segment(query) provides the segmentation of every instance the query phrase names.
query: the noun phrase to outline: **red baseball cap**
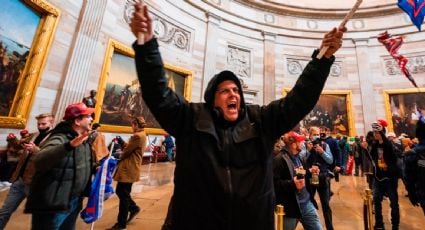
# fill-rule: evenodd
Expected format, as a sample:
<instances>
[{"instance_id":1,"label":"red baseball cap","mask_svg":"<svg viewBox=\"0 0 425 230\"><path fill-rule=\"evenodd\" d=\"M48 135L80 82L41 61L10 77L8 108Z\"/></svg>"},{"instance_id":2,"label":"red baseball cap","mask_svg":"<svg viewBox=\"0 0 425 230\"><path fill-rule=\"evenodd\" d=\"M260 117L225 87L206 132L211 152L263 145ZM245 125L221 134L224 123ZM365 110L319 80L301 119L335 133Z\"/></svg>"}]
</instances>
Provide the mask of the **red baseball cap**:
<instances>
[{"instance_id":1,"label":"red baseball cap","mask_svg":"<svg viewBox=\"0 0 425 230\"><path fill-rule=\"evenodd\" d=\"M289 139L293 138L292 143L294 139L296 142L300 142L305 140L305 136L303 135L298 134L297 132L291 131L289 132L284 136L287 136L287 140L290 141L292 141Z\"/></svg>"},{"instance_id":2,"label":"red baseball cap","mask_svg":"<svg viewBox=\"0 0 425 230\"><path fill-rule=\"evenodd\" d=\"M7 141L9 141L15 139L16 139L16 137L14 133L9 133L7 137Z\"/></svg>"},{"instance_id":3,"label":"red baseball cap","mask_svg":"<svg viewBox=\"0 0 425 230\"><path fill-rule=\"evenodd\" d=\"M21 138L22 137L26 135L29 134L29 131L26 129L24 129L20 131Z\"/></svg>"},{"instance_id":4,"label":"red baseball cap","mask_svg":"<svg viewBox=\"0 0 425 230\"><path fill-rule=\"evenodd\" d=\"M84 103L80 102L69 105L67 108L66 108L64 117L62 118L65 120L73 119L83 115L91 115L96 110L93 108L88 108Z\"/></svg>"}]
</instances>

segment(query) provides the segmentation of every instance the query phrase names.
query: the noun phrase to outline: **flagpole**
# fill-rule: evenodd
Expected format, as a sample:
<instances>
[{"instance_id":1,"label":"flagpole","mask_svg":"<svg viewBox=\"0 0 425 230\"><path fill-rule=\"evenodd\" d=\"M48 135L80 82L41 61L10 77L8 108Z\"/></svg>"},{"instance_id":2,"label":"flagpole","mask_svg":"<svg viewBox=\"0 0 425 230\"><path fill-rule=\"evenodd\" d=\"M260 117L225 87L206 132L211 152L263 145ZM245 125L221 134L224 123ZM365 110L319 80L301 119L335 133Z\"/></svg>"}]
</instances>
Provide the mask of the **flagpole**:
<instances>
[{"instance_id":1,"label":"flagpole","mask_svg":"<svg viewBox=\"0 0 425 230\"><path fill-rule=\"evenodd\" d=\"M139 45L143 45L144 43L144 34L142 32L138 32L137 35L137 44ZM139 3L137 4L140 4L143 12L144 8L144 4L143 0L139 0Z\"/></svg>"},{"instance_id":2,"label":"flagpole","mask_svg":"<svg viewBox=\"0 0 425 230\"><path fill-rule=\"evenodd\" d=\"M350 11L347 13L343 20L340 24L339 27L345 27L345 26L349 19L351 19L361 4L362 2L362 0L357 0L357 1ZM316 57L317 59L321 59L325 53L326 53L329 48L329 46L326 46L322 47L319 53Z\"/></svg>"}]
</instances>

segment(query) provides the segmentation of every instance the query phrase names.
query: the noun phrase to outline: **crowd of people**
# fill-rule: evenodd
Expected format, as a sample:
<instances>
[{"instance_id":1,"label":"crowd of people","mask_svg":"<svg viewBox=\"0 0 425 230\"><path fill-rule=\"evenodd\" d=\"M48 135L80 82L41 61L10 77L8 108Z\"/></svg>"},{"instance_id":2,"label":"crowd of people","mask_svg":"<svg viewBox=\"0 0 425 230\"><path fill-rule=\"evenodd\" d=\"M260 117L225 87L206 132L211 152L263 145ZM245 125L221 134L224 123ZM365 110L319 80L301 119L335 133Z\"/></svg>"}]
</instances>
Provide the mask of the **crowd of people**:
<instances>
[{"instance_id":1,"label":"crowd of people","mask_svg":"<svg viewBox=\"0 0 425 230\"><path fill-rule=\"evenodd\" d=\"M134 44L136 68L143 98L162 128L175 138L177 155L167 150L169 159L175 159L174 189L162 230L220 229L271 230L275 227L274 208L277 204L285 205L285 229L295 229L299 220L306 229L322 229L315 199L315 192L319 194L326 229L333 229L332 210L329 201L332 195L331 186L332 179L338 180L339 173L350 174L349 160L356 162L355 175L369 174L368 180L372 188L376 223L374 229L384 229L381 204L384 195L391 201L391 217L393 229L398 229L400 220L397 189L397 181L401 172L398 162L399 157L403 159L405 184L412 204L425 207L425 146L424 117L418 117L417 133L418 143L399 155L395 154L395 145L386 135L386 121L380 120L372 124L370 133L366 137L360 137L352 144L345 138L335 139L330 135L331 130L313 126L303 135L291 131L313 108L318 100L335 59L334 54L342 45L342 37L347 28L334 28L324 36L321 47L328 47L323 57L317 58L319 50L313 51L312 58L287 96L262 106L245 103L241 82L235 74L229 71L223 71L212 77L206 88L203 103L190 103L170 89L166 83L164 67L158 47L157 39L153 35L152 20L145 5L137 4L130 26L135 36L139 38ZM62 121L53 127L53 114L36 116L39 133L28 136L24 131L21 143L10 134L10 148L17 147L23 153L9 156L17 162L14 167L11 187L5 202L0 210L1 230L19 204L26 197L25 213L32 213L32 229L75 229L76 220L82 208L83 198L90 193L92 176L98 165L99 159L109 156L102 134L91 129L94 110L83 103L74 103L67 107ZM140 211L130 194L133 183L139 180L143 154L146 144L145 121L143 117L131 116L133 134L128 142L120 140L119 162L114 178L117 182L116 193L119 199L117 222L109 229L116 230L124 229ZM118 110L126 111L124 105L128 97L121 100ZM166 136L164 146L171 148L170 137ZM284 144L273 144L277 139ZM93 105L97 101L85 100Z\"/></svg>"},{"instance_id":2,"label":"crowd of people","mask_svg":"<svg viewBox=\"0 0 425 230\"><path fill-rule=\"evenodd\" d=\"M384 220L382 212L382 202L385 196L389 198L391 210L391 219L392 229L399 229L400 214L397 189L400 178L408 191L407 195L414 206L421 206L425 214L425 146L425 119L421 113L415 118L416 134L412 141L407 137L401 136L397 138L393 132L385 132L388 125L385 120L379 120L371 124L371 129L366 136L355 137L353 142L348 141L346 136L341 139L340 135L335 139L327 134L327 128L311 127L308 134L304 136L292 131L283 135L275 144L274 156L274 180L276 199L277 204L284 205L286 213L284 221L286 229L295 229L296 224L299 220L305 229L321 229L320 221L316 210L312 206L318 209L314 196L316 191L318 191L322 208L326 229L333 229L331 208L329 204L332 194L330 183L332 179L339 180L339 174L352 175L353 171L355 176L366 176L369 187L373 192L373 208L375 216L375 224L374 229L384 229ZM348 157L352 160L342 160Z\"/></svg>"}]
</instances>

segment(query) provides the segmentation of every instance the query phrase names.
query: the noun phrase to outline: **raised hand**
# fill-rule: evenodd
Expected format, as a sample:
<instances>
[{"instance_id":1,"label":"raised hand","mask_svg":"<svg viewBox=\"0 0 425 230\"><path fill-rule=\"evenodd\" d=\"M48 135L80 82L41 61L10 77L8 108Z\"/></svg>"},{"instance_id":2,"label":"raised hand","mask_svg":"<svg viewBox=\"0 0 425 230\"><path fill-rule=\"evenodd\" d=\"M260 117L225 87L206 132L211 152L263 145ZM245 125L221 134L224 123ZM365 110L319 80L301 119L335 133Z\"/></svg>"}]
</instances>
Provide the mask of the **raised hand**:
<instances>
[{"instance_id":1,"label":"raised hand","mask_svg":"<svg viewBox=\"0 0 425 230\"><path fill-rule=\"evenodd\" d=\"M152 23L152 19L149 14L148 11L148 7L144 4L139 2L139 3L135 5L135 11L132 18L130 25L131 30L132 32L137 38L142 37L143 39L143 43L150 41L153 37ZM144 36L139 36L142 35Z\"/></svg>"},{"instance_id":2,"label":"raised hand","mask_svg":"<svg viewBox=\"0 0 425 230\"><path fill-rule=\"evenodd\" d=\"M326 53L323 55L327 58L330 58L342 45L342 40L343 34L347 31L346 27L341 27L337 28L333 28L330 32L326 33L322 41L321 48L320 46L321 50L324 47L328 47Z\"/></svg>"}]
</instances>

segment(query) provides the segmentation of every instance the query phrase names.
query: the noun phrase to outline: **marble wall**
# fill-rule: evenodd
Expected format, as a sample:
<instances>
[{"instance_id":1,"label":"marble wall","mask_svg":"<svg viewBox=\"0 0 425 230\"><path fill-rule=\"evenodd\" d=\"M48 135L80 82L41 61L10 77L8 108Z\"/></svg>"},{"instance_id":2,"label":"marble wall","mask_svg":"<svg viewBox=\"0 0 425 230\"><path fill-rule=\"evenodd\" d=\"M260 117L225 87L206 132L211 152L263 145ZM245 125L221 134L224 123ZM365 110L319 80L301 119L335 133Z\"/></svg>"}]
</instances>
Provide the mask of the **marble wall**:
<instances>
[{"instance_id":1,"label":"marble wall","mask_svg":"<svg viewBox=\"0 0 425 230\"><path fill-rule=\"evenodd\" d=\"M264 104L282 96L282 89L287 89L293 86L300 72L308 61L314 49L320 46L321 39L326 31L339 24L341 18L324 18L317 14L310 17L303 17L281 14L250 7L237 1L223 0L146 0L155 22L155 32L159 40L163 59L167 63L193 71L192 101L197 102L202 101L204 90L209 79L215 74L224 69L231 69L243 80L245 95L249 103ZM92 89L97 89L99 82L109 39L116 39L130 48L135 39L127 24L128 18L132 11L131 5L134 0L78 0L70 1L48 0L49 3L60 9L61 15L35 96L27 126L28 130L36 130L34 117L41 112L54 112L60 119L67 104L78 101ZM369 124L378 118L386 118L383 90L412 88L411 84L400 73L385 49L376 39L378 34L386 30L392 34L404 36L405 43L399 51L408 57L411 62L409 66L419 86L425 85L425 33L417 31L403 12L399 10L395 14L370 16L371 13L355 18L347 24L348 31L344 38L343 48L336 54L336 61L325 87L326 90L350 90L352 94L352 107L354 122L354 134L364 134L369 128ZM4 146L7 134L19 130L0 128L0 146ZM109 139L115 134L107 134Z\"/></svg>"}]
</instances>

